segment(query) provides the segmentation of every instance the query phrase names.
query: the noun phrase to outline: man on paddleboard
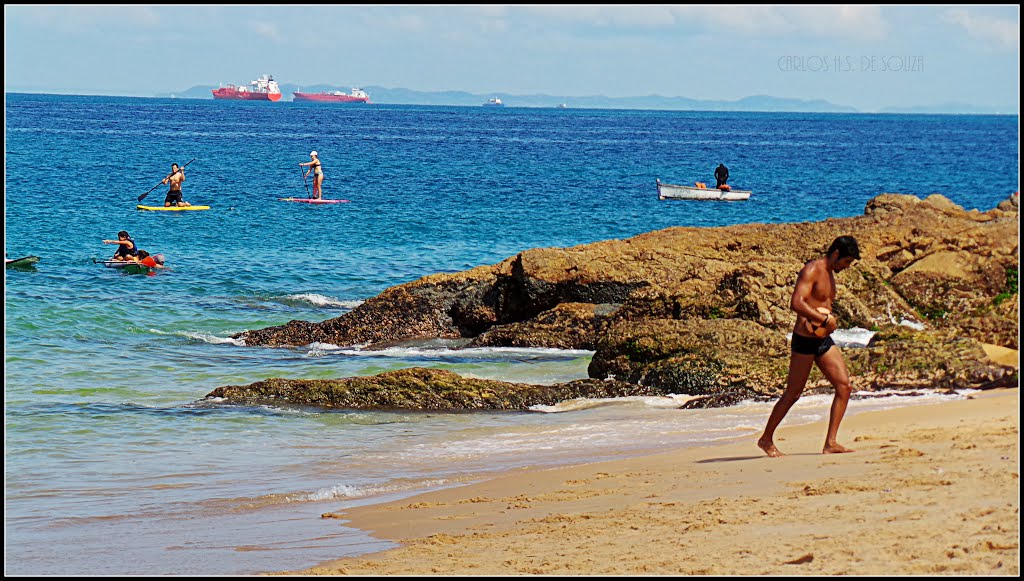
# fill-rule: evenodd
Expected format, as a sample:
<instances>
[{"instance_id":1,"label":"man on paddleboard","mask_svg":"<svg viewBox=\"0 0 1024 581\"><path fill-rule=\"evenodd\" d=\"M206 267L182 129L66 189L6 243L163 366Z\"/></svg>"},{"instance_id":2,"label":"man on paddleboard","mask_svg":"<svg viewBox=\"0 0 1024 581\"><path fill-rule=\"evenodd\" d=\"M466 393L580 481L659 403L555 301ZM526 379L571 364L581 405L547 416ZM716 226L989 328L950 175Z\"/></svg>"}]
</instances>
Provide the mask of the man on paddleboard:
<instances>
[{"instance_id":1,"label":"man on paddleboard","mask_svg":"<svg viewBox=\"0 0 1024 581\"><path fill-rule=\"evenodd\" d=\"M185 179L183 168L179 168L176 163L172 163L171 166L172 173L160 183L169 184L169 190L165 198L164 207L176 206L190 206L191 204L183 200L182 195L182 184Z\"/></svg>"}]
</instances>

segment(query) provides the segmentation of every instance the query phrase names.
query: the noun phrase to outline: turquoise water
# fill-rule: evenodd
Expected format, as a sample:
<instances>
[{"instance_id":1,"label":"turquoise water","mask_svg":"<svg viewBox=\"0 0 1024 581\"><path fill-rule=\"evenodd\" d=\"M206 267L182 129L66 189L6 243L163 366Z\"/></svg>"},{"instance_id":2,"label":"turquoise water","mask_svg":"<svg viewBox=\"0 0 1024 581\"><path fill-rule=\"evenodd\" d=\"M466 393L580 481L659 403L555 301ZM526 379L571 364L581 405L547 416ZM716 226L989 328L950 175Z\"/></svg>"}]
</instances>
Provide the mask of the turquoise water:
<instances>
[{"instance_id":1,"label":"turquoise water","mask_svg":"<svg viewBox=\"0 0 1024 581\"><path fill-rule=\"evenodd\" d=\"M452 350L442 341L366 353L353 346L314 345L278 349L237 346L229 335L296 319L318 321L338 316L390 286L431 274L495 263L527 248L570 246L669 227L808 221L861 214L868 199L884 191L926 195L939 192L967 208L989 209L1018 189L1018 117L723 113L404 106L339 107L317 104L7 94L6 98L5 252L42 257L35 270L5 272L5 569L11 574L233 574L294 568L387 546L319 514L475 478L481 473L524 466L572 463L754 434L763 427L766 405L680 413L666 398L564 406L559 413L399 413L232 406L202 400L214 387L275 377L324 378L373 374L414 365L440 367L475 376L543 384L585 377L590 352L519 349ZM729 166L734 187L754 190L750 201L729 204L658 201L654 182L710 181L719 161ZM152 277L126 275L91 262L114 251L100 242L128 229L141 248L166 255L168 269ZM203 212L139 212L136 199L168 174L170 163L193 159L184 187L186 201L213 207ZM315 148L325 166L324 196L352 202L320 207L278 202L276 198L307 195L299 166ZM787 423L823 418L828 399L806 398ZM851 403L851 414L886 405L918 405L939 397ZM165 189L151 192L144 203L161 204ZM651 436L637 444L637 429Z\"/></svg>"}]
</instances>

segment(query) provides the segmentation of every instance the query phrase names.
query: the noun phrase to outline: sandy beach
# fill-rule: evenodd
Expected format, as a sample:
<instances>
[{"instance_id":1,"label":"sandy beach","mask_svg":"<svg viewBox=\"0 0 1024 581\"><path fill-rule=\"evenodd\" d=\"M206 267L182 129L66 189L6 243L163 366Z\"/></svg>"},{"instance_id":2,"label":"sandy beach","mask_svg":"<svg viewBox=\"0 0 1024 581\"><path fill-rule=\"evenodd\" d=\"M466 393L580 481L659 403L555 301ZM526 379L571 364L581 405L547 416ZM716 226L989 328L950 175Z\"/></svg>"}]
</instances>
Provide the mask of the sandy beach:
<instances>
[{"instance_id":1,"label":"sandy beach","mask_svg":"<svg viewBox=\"0 0 1024 581\"><path fill-rule=\"evenodd\" d=\"M857 450L852 454L821 455L825 424L788 427L785 420L775 435L784 458L768 458L754 445L757 436L719 446L682 450L653 456L544 470L526 470L472 485L422 494L412 498L324 516L402 544L400 548L280 574L329 575L697 575L1019 575L1019 393L1017 388L976 393L964 400L848 415L840 432L840 442Z\"/></svg>"}]
</instances>

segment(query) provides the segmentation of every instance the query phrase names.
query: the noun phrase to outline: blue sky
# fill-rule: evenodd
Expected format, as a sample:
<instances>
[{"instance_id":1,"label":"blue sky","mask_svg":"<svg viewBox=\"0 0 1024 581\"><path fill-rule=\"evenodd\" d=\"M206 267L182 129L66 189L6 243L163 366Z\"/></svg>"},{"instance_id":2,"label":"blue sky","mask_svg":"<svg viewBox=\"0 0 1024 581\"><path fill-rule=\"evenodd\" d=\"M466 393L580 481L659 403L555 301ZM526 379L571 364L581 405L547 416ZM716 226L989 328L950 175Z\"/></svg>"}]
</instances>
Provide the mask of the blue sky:
<instances>
[{"instance_id":1,"label":"blue sky","mask_svg":"<svg viewBox=\"0 0 1024 581\"><path fill-rule=\"evenodd\" d=\"M826 100L870 112L886 106L927 106L955 102L1019 112L1019 6L945 6L577 5L117 5L70 6L5 4L5 91L148 96L181 91L196 85L246 84L264 72L285 83L405 88L423 91L458 90L474 93L629 96L660 95L731 101L753 95Z\"/></svg>"}]
</instances>

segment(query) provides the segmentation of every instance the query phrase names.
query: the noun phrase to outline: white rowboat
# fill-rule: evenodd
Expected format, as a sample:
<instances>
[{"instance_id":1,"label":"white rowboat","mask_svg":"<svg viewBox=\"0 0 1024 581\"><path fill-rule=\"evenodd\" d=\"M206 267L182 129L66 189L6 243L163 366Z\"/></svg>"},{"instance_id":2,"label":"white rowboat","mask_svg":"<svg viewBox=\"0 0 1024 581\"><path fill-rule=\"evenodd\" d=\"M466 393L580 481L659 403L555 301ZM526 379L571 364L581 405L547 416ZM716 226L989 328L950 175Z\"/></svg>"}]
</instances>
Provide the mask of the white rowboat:
<instances>
[{"instance_id":1,"label":"white rowboat","mask_svg":"<svg viewBox=\"0 0 1024 581\"><path fill-rule=\"evenodd\" d=\"M711 200L732 201L738 201L747 200L750 196L752 192L743 190L721 190L710 187L705 189L694 186L679 185L663 183L656 178L659 199Z\"/></svg>"}]
</instances>

